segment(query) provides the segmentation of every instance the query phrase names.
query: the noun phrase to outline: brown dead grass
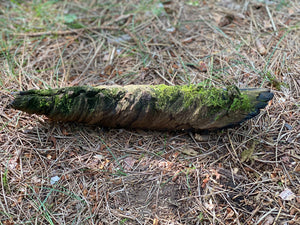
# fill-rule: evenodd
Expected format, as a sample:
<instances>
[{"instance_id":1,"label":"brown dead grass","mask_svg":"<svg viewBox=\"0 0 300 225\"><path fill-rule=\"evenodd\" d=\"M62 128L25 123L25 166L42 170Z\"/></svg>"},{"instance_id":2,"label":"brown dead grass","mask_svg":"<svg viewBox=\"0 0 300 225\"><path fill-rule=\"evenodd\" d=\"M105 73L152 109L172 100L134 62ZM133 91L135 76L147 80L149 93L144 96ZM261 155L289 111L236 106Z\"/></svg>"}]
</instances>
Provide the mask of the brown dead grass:
<instances>
[{"instance_id":1,"label":"brown dead grass","mask_svg":"<svg viewBox=\"0 0 300 225\"><path fill-rule=\"evenodd\" d=\"M149 2L131 1L124 3L113 1L89 1L59 2L48 5L42 1L37 6L29 2L20 4L0 3L3 32L1 42L0 145L1 173L0 224L239 224L299 224L300 220L300 129L299 18L299 6L296 1L278 2L267 5L253 1L188 1L200 4L196 6L189 5L187 1ZM185 132L161 132L90 127L79 124L55 124L43 117L17 112L7 107L12 98L10 91L15 90L81 85L120 84L179 84L204 82L219 86L235 84L241 87L269 87L276 94L272 102L257 118L243 124L237 128L203 134L192 134ZM65 14L77 14L76 19L69 25L58 19ZM279 196L288 187L296 196L291 200L284 200ZM49 183L54 176L60 177L55 184Z\"/></svg>"}]
</instances>

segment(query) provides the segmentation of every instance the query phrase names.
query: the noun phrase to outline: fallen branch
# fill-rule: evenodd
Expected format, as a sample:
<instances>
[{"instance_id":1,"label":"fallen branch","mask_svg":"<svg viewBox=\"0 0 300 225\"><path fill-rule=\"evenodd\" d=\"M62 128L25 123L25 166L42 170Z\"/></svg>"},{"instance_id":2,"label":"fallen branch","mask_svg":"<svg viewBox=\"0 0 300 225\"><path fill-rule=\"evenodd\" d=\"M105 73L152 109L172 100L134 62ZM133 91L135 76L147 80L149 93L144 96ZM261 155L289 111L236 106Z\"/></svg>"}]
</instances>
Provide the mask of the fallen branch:
<instances>
[{"instance_id":1,"label":"fallen branch","mask_svg":"<svg viewBox=\"0 0 300 225\"><path fill-rule=\"evenodd\" d=\"M120 30L120 28L119 27L109 26L101 25L103 26L98 26L88 27L76 29L61 31L62 30L54 31L48 31L36 32L18 33L14 33L13 35L17 36L21 36L36 37L40 36L59 35L69 35L76 34L87 31L92 30Z\"/></svg>"},{"instance_id":2,"label":"fallen branch","mask_svg":"<svg viewBox=\"0 0 300 225\"><path fill-rule=\"evenodd\" d=\"M107 127L142 128L146 129L169 130L191 129L198 130L208 130L222 128L238 124L259 114L260 109L264 108L273 97L269 90L264 88L244 89L240 90L234 86L230 86L226 89L210 88L200 85L190 85L176 86L158 85L154 86L148 85L130 85L126 86L100 86L96 87L80 86L62 88L58 89L22 91L18 93L11 105L15 109L21 110L29 113L42 114L56 121L75 121L90 124L96 124Z\"/></svg>"}]
</instances>

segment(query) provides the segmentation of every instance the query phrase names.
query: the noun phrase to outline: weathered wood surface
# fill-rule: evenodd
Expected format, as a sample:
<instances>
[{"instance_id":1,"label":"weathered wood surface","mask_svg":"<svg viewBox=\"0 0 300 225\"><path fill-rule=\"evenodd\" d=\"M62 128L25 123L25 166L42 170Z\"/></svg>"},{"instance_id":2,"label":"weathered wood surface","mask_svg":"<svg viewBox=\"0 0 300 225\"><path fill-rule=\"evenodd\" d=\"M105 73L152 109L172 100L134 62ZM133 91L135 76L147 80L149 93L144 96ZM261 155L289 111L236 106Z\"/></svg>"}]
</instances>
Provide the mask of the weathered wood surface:
<instances>
[{"instance_id":1,"label":"weathered wood surface","mask_svg":"<svg viewBox=\"0 0 300 225\"><path fill-rule=\"evenodd\" d=\"M31 114L39 114L45 115L53 120L66 122L73 121L90 124L95 124L106 127L141 128L145 129L168 130L179 130L183 129L204 130L211 130L236 125L259 114L260 109L264 108L273 97L269 89L261 88L238 89L234 86L230 86L226 89L210 88L200 85L169 86L163 85L129 85L127 86L101 86L95 87L83 86L69 87L57 89L41 90L34 90L22 91L16 94L15 98L11 105L14 109L21 110Z\"/></svg>"}]
</instances>

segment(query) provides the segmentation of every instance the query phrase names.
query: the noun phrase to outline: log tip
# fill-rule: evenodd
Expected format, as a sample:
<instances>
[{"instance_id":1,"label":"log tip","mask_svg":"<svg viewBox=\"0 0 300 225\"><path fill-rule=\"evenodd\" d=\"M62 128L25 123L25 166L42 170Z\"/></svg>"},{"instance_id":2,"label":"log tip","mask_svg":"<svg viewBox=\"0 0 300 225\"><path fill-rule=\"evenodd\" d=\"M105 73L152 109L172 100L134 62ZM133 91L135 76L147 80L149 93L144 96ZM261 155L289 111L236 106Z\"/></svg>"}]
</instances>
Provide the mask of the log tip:
<instances>
[{"instance_id":1,"label":"log tip","mask_svg":"<svg viewBox=\"0 0 300 225\"><path fill-rule=\"evenodd\" d=\"M254 110L247 115L244 121L252 118L256 116L260 113L260 110L265 108L268 105L269 101L273 99L274 95L269 89L263 89L258 93L258 97L257 95L256 100L254 106Z\"/></svg>"},{"instance_id":2,"label":"log tip","mask_svg":"<svg viewBox=\"0 0 300 225\"><path fill-rule=\"evenodd\" d=\"M52 99L46 97L39 94L39 90L29 90L27 91L21 91L13 93L14 99L9 103L8 107L14 109L23 111L28 113L31 114L35 113L36 114L44 114L46 113L50 110L51 104L52 106L51 102L47 102Z\"/></svg>"},{"instance_id":3,"label":"log tip","mask_svg":"<svg viewBox=\"0 0 300 225\"><path fill-rule=\"evenodd\" d=\"M261 102L267 102L271 100L272 100L272 99L274 96L274 94L269 91L271 90L267 89L267 91L261 92L258 97L257 100L259 100Z\"/></svg>"},{"instance_id":4,"label":"log tip","mask_svg":"<svg viewBox=\"0 0 300 225\"><path fill-rule=\"evenodd\" d=\"M8 108L12 108L14 109L21 110L24 108L22 107L24 104L24 100L23 102L20 96L22 95L21 93L23 92L14 92L11 94L15 97L14 98L8 105Z\"/></svg>"}]
</instances>

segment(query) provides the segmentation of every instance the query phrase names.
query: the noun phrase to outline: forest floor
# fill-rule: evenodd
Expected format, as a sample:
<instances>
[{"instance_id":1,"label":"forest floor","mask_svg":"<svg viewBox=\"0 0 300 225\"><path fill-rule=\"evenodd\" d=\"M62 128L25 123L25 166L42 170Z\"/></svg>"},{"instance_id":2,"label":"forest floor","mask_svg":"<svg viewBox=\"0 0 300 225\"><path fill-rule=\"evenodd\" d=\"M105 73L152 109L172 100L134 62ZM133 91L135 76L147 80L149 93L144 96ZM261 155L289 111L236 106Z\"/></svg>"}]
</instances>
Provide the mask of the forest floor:
<instances>
[{"instance_id":1,"label":"forest floor","mask_svg":"<svg viewBox=\"0 0 300 225\"><path fill-rule=\"evenodd\" d=\"M1 27L0 46L0 202L0 224L156 224L300 224L300 7L298 0L287 1L229 0L186 1L106 0L48 1L38 0L26 1L0 1L0 23ZM12 92L31 89L53 88L80 85L177 84L195 84L201 81L220 88L233 83L239 87L269 87L275 96L268 106L255 118L237 127L213 132L192 133L187 131L173 132L105 128L73 123L55 123L42 116L30 115L7 107L13 98Z\"/></svg>"}]
</instances>

